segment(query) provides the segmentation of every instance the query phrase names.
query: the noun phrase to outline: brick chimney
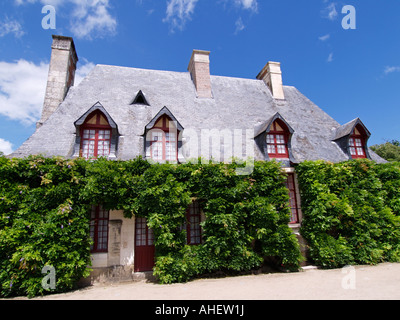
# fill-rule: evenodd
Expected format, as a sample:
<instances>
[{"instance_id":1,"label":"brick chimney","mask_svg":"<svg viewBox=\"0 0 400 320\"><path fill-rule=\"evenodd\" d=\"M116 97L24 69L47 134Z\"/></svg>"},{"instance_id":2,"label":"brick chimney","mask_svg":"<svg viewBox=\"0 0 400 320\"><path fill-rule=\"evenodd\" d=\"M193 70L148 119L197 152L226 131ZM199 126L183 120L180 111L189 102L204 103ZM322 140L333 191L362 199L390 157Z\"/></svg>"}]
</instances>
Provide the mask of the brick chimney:
<instances>
[{"instance_id":1,"label":"brick chimney","mask_svg":"<svg viewBox=\"0 0 400 320\"><path fill-rule=\"evenodd\" d=\"M280 100L284 100L285 98L283 88L282 78L281 65L279 62L268 62L259 74L258 73L257 79L264 81L271 91L274 98Z\"/></svg>"},{"instance_id":2,"label":"brick chimney","mask_svg":"<svg viewBox=\"0 0 400 320\"><path fill-rule=\"evenodd\" d=\"M194 50L193 51L188 68L188 70L190 73L193 81L196 88L198 98L212 98L212 94L210 74L210 58L209 60L210 51Z\"/></svg>"},{"instance_id":3,"label":"brick chimney","mask_svg":"<svg viewBox=\"0 0 400 320\"><path fill-rule=\"evenodd\" d=\"M78 59L73 39L69 37L54 35L53 36L52 50L47 85L41 119L37 122L37 127L39 127L45 122L64 100L70 88L74 83L76 67Z\"/></svg>"}]
</instances>

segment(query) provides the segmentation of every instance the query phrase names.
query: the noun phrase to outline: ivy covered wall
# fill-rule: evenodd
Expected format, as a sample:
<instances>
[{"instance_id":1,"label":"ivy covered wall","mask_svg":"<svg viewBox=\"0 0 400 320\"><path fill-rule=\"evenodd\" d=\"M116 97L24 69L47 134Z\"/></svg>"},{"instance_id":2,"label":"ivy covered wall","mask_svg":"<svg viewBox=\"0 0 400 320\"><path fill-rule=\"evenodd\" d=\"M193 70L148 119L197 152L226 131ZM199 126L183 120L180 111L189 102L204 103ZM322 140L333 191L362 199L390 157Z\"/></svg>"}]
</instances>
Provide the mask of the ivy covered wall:
<instances>
[{"instance_id":1,"label":"ivy covered wall","mask_svg":"<svg viewBox=\"0 0 400 320\"><path fill-rule=\"evenodd\" d=\"M156 261L154 272L161 283L184 282L196 276L215 271L247 271L262 265L265 258L270 257L288 269L297 270L302 259L297 239L289 227L288 192L285 185L286 176L277 162L256 162L253 173L248 176L235 175L238 164L185 164L181 165L163 164L152 165L141 159L124 162L101 160L90 162L82 159L68 160L58 158L30 157L26 159L8 159L0 156L0 296L26 295L33 296L47 293L42 284L44 266L52 266L56 272L56 287L49 292L62 292L72 289L80 278L90 275L89 207L100 203L107 209L124 210L126 217L140 216L146 218L155 235ZM351 264L400 260L400 167L397 163L380 165L363 160L336 164L321 162L305 162L296 168L301 189L303 220L301 232L308 242L310 256L314 263L326 267L336 267ZM206 218L202 224L203 244L196 246L187 246L184 227L186 210L193 199L199 202Z\"/></svg>"},{"instance_id":2,"label":"ivy covered wall","mask_svg":"<svg viewBox=\"0 0 400 320\"><path fill-rule=\"evenodd\" d=\"M221 270L243 271L261 266L265 257L270 257L289 268L297 269L301 258L298 242L288 226L289 221L288 194L285 184L286 177L276 162L256 162L253 174L249 176L238 176L235 172L237 165L214 164L152 165L141 159L124 162L101 160L92 162L57 158L30 157L26 159L9 159L0 157L0 279L2 296L21 295L36 295L46 293L42 285L44 266L54 266L57 281L54 292L61 292L73 288L77 281L90 273L90 245L88 212L91 205L100 203L107 209L124 210L126 217L138 216L145 217L155 234L156 264L154 271L161 283L185 282L194 276ZM197 246L186 246L186 235L181 226L185 223L186 209L195 198L200 204L207 219L202 223L204 244Z\"/></svg>"},{"instance_id":3,"label":"ivy covered wall","mask_svg":"<svg viewBox=\"0 0 400 320\"><path fill-rule=\"evenodd\" d=\"M301 234L308 242L310 257L315 264L328 268L332 268L356 264L374 264L386 261L400 262L400 163L377 164L367 160L359 160L335 164L321 161L313 162L304 162L297 167L302 201L303 220Z\"/></svg>"}]
</instances>

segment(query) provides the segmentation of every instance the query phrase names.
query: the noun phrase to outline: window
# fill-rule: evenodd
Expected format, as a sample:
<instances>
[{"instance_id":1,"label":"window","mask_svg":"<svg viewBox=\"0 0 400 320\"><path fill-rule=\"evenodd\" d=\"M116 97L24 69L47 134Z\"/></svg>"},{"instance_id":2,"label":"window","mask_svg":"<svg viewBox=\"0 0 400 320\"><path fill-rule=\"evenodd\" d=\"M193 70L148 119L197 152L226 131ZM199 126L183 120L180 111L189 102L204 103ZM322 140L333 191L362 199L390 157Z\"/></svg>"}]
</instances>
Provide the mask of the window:
<instances>
[{"instance_id":1,"label":"window","mask_svg":"<svg viewBox=\"0 0 400 320\"><path fill-rule=\"evenodd\" d=\"M150 132L150 157L155 161L167 161L176 162L178 158L177 146L177 138L178 132L174 125L174 123L168 116L164 116L159 119Z\"/></svg>"},{"instance_id":2,"label":"window","mask_svg":"<svg viewBox=\"0 0 400 320\"><path fill-rule=\"evenodd\" d=\"M266 140L267 144L267 151L270 158L289 158L288 145L288 139L289 135L286 126L282 121L278 119L278 120L274 121L269 132L268 132Z\"/></svg>"},{"instance_id":3,"label":"window","mask_svg":"<svg viewBox=\"0 0 400 320\"><path fill-rule=\"evenodd\" d=\"M136 226L135 245L139 247L152 246L154 245L154 235L153 230L148 228L147 223L147 219L138 217L136 219Z\"/></svg>"},{"instance_id":4,"label":"window","mask_svg":"<svg viewBox=\"0 0 400 320\"><path fill-rule=\"evenodd\" d=\"M297 195L295 183L295 177L293 173L289 173L288 176L287 180L286 185L289 191L289 195L290 197L289 203L291 211L290 223L292 224L299 223L299 215L297 201Z\"/></svg>"},{"instance_id":5,"label":"window","mask_svg":"<svg viewBox=\"0 0 400 320\"><path fill-rule=\"evenodd\" d=\"M108 230L109 212L101 207L103 206L92 206L91 210L90 231L90 235L93 242L91 246L91 252L97 253L102 252L108 252Z\"/></svg>"},{"instance_id":6,"label":"window","mask_svg":"<svg viewBox=\"0 0 400 320\"><path fill-rule=\"evenodd\" d=\"M357 125L349 139L349 149L351 157L354 159L366 158L365 143L366 139L366 135L364 129L359 125Z\"/></svg>"},{"instance_id":7,"label":"window","mask_svg":"<svg viewBox=\"0 0 400 320\"><path fill-rule=\"evenodd\" d=\"M187 215L186 217L187 221L186 225L187 237L187 244L190 245L197 245L201 244L202 239L201 224L200 226L201 220L201 212L200 207L198 201L194 201L189 207L187 210Z\"/></svg>"},{"instance_id":8,"label":"window","mask_svg":"<svg viewBox=\"0 0 400 320\"><path fill-rule=\"evenodd\" d=\"M89 115L81 128L81 135L82 139L81 141L80 156L88 159L92 158L96 159L100 157L108 157L110 154L112 129L109 124L106 117L101 111L96 111Z\"/></svg>"}]
</instances>

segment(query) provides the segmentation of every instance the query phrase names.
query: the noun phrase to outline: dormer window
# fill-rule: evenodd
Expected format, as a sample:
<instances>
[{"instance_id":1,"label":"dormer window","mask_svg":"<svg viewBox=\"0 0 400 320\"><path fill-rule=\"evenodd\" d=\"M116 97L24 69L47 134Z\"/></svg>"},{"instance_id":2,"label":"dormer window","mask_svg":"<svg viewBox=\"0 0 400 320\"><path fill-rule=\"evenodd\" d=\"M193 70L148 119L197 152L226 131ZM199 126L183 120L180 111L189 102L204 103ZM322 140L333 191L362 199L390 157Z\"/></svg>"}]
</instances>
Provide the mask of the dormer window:
<instances>
[{"instance_id":1,"label":"dormer window","mask_svg":"<svg viewBox=\"0 0 400 320\"><path fill-rule=\"evenodd\" d=\"M178 162L178 150L182 145L182 141L179 141L179 134L183 131L183 127L180 124L168 109L165 106L153 119L146 127L145 136L145 146L146 158L150 159L157 162Z\"/></svg>"},{"instance_id":2,"label":"dormer window","mask_svg":"<svg viewBox=\"0 0 400 320\"><path fill-rule=\"evenodd\" d=\"M371 134L359 118L356 118L350 122L337 128L334 133L334 137L333 139L346 155L350 159L361 159L366 158L371 159L368 149L367 144Z\"/></svg>"},{"instance_id":3,"label":"dormer window","mask_svg":"<svg viewBox=\"0 0 400 320\"><path fill-rule=\"evenodd\" d=\"M167 116L163 116L163 117L159 119L151 131L150 136L151 136L150 147L150 155L151 159L158 162L161 161L167 161L176 162L178 157L177 149L177 130L174 125L171 119Z\"/></svg>"},{"instance_id":4,"label":"dormer window","mask_svg":"<svg viewBox=\"0 0 400 320\"><path fill-rule=\"evenodd\" d=\"M278 159L285 162L292 161L294 160L291 150L291 139L294 133L294 129L290 125L279 113L277 113L268 119L268 120L258 127L255 136L255 141L257 145L267 161L271 159Z\"/></svg>"},{"instance_id":5,"label":"dormer window","mask_svg":"<svg viewBox=\"0 0 400 320\"><path fill-rule=\"evenodd\" d=\"M117 125L102 105L98 102L83 115L74 123L76 128L76 138L73 156L74 158L78 157L82 157L86 159L97 159L101 157L105 157L109 159L116 159L116 154L119 135Z\"/></svg>"},{"instance_id":6,"label":"dormer window","mask_svg":"<svg viewBox=\"0 0 400 320\"><path fill-rule=\"evenodd\" d=\"M353 131L353 132L349 139L349 148L350 154L353 159L367 158L365 148L366 135L365 131L360 124L358 124Z\"/></svg>"},{"instance_id":7,"label":"dormer window","mask_svg":"<svg viewBox=\"0 0 400 320\"><path fill-rule=\"evenodd\" d=\"M82 138L80 156L88 159L92 158L107 157L110 155L111 137L111 132L112 130L105 116L100 111L96 111L90 115L81 128L82 133L81 134Z\"/></svg>"},{"instance_id":8,"label":"dormer window","mask_svg":"<svg viewBox=\"0 0 400 320\"><path fill-rule=\"evenodd\" d=\"M284 123L280 119L276 119L272 124L266 138L268 156L271 158L289 158L288 143L289 131Z\"/></svg>"}]
</instances>

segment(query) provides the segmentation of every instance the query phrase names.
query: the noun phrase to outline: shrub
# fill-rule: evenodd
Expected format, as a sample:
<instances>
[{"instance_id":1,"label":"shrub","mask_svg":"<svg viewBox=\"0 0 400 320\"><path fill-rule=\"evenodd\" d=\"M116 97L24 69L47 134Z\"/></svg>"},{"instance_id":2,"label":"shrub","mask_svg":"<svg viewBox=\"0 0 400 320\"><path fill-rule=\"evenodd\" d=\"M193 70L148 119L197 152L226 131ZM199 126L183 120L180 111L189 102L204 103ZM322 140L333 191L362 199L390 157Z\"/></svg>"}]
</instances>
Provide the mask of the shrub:
<instances>
[{"instance_id":1,"label":"shrub","mask_svg":"<svg viewBox=\"0 0 400 320\"><path fill-rule=\"evenodd\" d=\"M265 257L272 257L289 268L298 268L301 257L298 244L288 225L289 220L288 193L284 183L285 177L277 162L257 162L252 176L236 176L237 164L187 164L183 165L163 164L152 165L140 158L125 162L102 159L92 162L81 159L67 160L60 158L48 159L40 156L11 160L0 156L0 274L0 296L28 295L33 296L48 293L42 286L43 275L42 271L45 266L53 266L56 271L56 289L50 292L62 292L72 289L80 278L88 276L90 263L89 209L91 205L102 204L106 209L124 210L126 217L140 216L146 218L155 235L156 261L154 272L162 283L183 282L201 274L218 271L245 271L261 266ZM197 246L187 246L186 241L186 231L182 227L185 222L187 208L193 200L199 201L206 217L202 225L204 244Z\"/></svg>"},{"instance_id":2,"label":"shrub","mask_svg":"<svg viewBox=\"0 0 400 320\"><path fill-rule=\"evenodd\" d=\"M338 267L353 264L374 264L384 261L399 261L400 245L399 190L395 187L399 182L400 167L395 164L379 164L366 160L359 160L335 164L321 161L313 162L305 162L299 165L297 169L301 191L303 218L301 233L308 243L311 257L316 263L324 267Z\"/></svg>"},{"instance_id":3,"label":"shrub","mask_svg":"<svg viewBox=\"0 0 400 320\"><path fill-rule=\"evenodd\" d=\"M52 266L56 269L57 292L62 292L71 289L80 278L89 274L90 256L90 240L88 234L89 220L85 203L79 203L79 176L76 163L59 159L47 159L40 157L31 157L24 160L9 160L1 157L0 164L0 238L0 296L24 295L33 296L46 292L41 284L43 278L42 269L46 266Z\"/></svg>"}]
</instances>

